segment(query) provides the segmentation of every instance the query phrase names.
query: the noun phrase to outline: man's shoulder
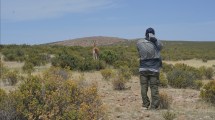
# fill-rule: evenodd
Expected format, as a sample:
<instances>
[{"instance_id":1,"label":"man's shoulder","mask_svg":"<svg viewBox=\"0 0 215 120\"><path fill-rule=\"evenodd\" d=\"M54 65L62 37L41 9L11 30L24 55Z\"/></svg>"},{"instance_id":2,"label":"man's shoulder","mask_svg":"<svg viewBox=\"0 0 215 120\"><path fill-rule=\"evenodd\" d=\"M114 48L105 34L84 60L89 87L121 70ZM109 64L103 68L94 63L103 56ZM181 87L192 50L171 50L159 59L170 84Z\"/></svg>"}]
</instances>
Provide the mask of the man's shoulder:
<instances>
[{"instance_id":1,"label":"man's shoulder","mask_svg":"<svg viewBox=\"0 0 215 120\"><path fill-rule=\"evenodd\" d=\"M142 38L137 40L137 44L139 43L146 42L150 42L144 38Z\"/></svg>"}]
</instances>

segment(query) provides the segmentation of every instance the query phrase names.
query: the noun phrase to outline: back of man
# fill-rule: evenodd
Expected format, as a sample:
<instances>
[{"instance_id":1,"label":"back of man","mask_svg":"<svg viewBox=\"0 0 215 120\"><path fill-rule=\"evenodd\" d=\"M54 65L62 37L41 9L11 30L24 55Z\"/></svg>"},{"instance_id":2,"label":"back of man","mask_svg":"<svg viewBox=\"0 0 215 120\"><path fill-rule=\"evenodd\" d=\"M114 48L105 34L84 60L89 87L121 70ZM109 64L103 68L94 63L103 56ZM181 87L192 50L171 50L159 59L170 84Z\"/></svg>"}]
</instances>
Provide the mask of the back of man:
<instances>
[{"instance_id":1,"label":"back of man","mask_svg":"<svg viewBox=\"0 0 215 120\"><path fill-rule=\"evenodd\" d=\"M159 82L159 71L162 65L161 56L160 57L160 52L162 48L162 45L160 41L156 39L155 34L155 32L153 28L147 28L145 35L146 37L147 38L138 40L137 44L137 48L139 53L140 59L140 65L139 70L140 74L141 92L143 103L143 107L147 109L149 108L150 104L150 102L148 96L147 97L148 86L150 86L152 97L151 108L154 109L158 108L159 104L159 94L158 90Z\"/></svg>"}]
</instances>

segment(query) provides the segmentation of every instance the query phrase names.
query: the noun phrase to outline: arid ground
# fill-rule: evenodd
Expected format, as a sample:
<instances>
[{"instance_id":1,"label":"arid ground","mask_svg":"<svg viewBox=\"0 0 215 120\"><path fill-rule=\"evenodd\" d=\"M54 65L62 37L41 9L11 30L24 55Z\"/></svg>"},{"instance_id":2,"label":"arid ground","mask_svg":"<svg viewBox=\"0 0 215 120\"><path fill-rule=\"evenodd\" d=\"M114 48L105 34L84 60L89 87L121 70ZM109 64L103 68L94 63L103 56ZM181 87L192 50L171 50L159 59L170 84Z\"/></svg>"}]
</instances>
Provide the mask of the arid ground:
<instances>
[{"instance_id":1,"label":"arid ground","mask_svg":"<svg viewBox=\"0 0 215 120\"><path fill-rule=\"evenodd\" d=\"M140 87L139 78L134 76L126 85L128 89L121 91L113 90L111 81L107 81L103 80L101 73L98 71L94 72L85 72L84 74L79 72L73 72L73 79L77 79L81 76L84 75L85 80L90 83L95 82L98 84L98 90L106 109L107 113L107 118L111 120L164 120L163 115L167 110L143 110L141 106L142 104L141 96L140 91ZM215 120L215 107L210 104L203 101L201 99L199 96L201 91L190 89L176 89L169 87L167 88L160 88L160 92L165 92L172 97L172 102L169 111L175 114L176 116L175 120ZM215 60L204 63L200 61L196 60L191 60L187 61L176 61L178 62L187 64L193 66L198 67L203 65L208 67L214 65L215 65ZM12 69L20 69L23 63L5 62L5 66ZM43 70L49 67L50 65L45 66L36 68L36 72L33 74L39 74ZM8 91L16 89L17 85L16 87L6 86L1 85L1 89L2 88ZM177 62L165 61L165 62L173 64ZM206 82L210 80L204 80ZM150 90L149 93L150 96Z\"/></svg>"}]
</instances>

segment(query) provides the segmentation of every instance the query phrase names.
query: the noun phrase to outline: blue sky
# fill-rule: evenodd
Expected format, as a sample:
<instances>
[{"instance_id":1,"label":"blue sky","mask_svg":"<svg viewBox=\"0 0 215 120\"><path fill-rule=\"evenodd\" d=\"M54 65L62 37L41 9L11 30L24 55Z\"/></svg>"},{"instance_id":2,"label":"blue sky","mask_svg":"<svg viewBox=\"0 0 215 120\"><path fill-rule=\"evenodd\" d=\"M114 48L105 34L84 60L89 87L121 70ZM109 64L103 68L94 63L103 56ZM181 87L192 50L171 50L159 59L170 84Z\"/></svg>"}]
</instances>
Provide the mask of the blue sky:
<instances>
[{"instance_id":1,"label":"blue sky","mask_svg":"<svg viewBox=\"0 0 215 120\"><path fill-rule=\"evenodd\" d=\"M179 40L202 41L215 41L215 0L1 0L1 44L39 44L77 38L93 36L107 36L125 38L129 39L136 38L140 38L144 37L145 31L148 27L152 27L156 30L156 35L159 39L166 40Z\"/></svg>"}]
</instances>

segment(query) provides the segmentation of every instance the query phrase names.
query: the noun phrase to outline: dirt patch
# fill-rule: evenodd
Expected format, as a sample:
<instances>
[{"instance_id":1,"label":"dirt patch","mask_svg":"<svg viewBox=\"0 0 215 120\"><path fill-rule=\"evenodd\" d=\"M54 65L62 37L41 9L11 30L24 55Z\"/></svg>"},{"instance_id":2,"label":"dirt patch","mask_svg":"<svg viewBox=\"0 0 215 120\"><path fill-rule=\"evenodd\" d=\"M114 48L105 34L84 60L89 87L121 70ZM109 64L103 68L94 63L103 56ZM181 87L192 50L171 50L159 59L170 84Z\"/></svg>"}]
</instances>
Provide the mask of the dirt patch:
<instances>
[{"instance_id":1,"label":"dirt patch","mask_svg":"<svg viewBox=\"0 0 215 120\"><path fill-rule=\"evenodd\" d=\"M85 73L84 76L85 77L87 81L93 81L98 83L98 87L99 93L101 96L103 102L107 108L107 114L109 119L112 120L159 120L163 119L162 114L168 110L143 110L141 106L142 104L141 96L140 91L140 87L139 78L137 77L132 77L131 82L127 83L127 87L131 89L129 89L121 91L113 90L112 85L110 81L109 82L102 79L100 72L95 72L91 73ZM164 88L160 88L160 91L164 91L165 92L173 98L173 102L172 102L170 110L176 114L177 120L200 120L202 119L207 120L211 120L215 119L215 107L213 107L207 103L203 102L199 97L200 91L189 89L182 89Z\"/></svg>"}]
</instances>

